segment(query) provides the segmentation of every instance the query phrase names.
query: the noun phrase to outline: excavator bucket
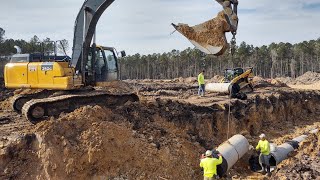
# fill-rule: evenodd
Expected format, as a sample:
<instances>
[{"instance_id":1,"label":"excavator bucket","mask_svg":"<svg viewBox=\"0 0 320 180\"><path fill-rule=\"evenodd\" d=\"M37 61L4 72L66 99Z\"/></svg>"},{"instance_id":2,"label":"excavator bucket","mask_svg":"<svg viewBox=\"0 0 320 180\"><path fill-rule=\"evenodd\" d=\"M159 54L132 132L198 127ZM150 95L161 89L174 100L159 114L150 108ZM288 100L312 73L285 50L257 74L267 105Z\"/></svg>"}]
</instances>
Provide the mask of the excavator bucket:
<instances>
[{"instance_id":1,"label":"excavator bucket","mask_svg":"<svg viewBox=\"0 0 320 180\"><path fill-rule=\"evenodd\" d=\"M179 25L172 24L175 29L180 33L186 37L194 46L206 54L221 55L227 50L229 46L226 38L225 33L230 31L230 26L227 22L224 16L224 12L220 12L217 17L203 23L190 27L189 25L185 24L177 24Z\"/></svg>"},{"instance_id":2,"label":"excavator bucket","mask_svg":"<svg viewBox=\"0 0 320 180\"><path fill-rule=\"evenodd\" d=\"M227 32L231 32L236 33L238 22L238 18L236 13L237 11L237 4L238 4L237 0L225 1L227 0L215 0L222 5L224 10L218 13L217 17L203 23L194 26L190 26L187 24L178 23L177 25L172 23L173 27L180 33L184 36L197 48L203 52L207 54L211 54L219 56L223 54L229 47L225 34Z\"/></svg>"}]
</instances>

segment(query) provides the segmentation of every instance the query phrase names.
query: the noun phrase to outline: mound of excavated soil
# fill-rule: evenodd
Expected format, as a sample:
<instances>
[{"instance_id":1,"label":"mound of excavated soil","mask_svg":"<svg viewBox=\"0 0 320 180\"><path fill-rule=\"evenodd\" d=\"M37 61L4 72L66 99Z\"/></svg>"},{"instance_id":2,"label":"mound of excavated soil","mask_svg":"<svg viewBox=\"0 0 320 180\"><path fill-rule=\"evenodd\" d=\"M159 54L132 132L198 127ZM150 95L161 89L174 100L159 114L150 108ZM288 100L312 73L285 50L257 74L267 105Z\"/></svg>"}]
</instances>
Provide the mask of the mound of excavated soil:
<instances>
[{"instance_id":1,"label":"mound of excavated soil","mask_svg":"<svg viewBox=\"0 0 320 180\"><path fill-rule=\"evenodd\" d=\"M107 91L111 93L132 93L134 91L134 87L130 84L126 82L122 81L112 81L110 82L103 82L103 84L98 85L100 86L95 87L95 89L100 90L102 90Z\"/></svg>"},{"instance_id":2,"label":"mound of excavated soil","mask_svg":"<svg viewBox=\"0 0 320 180\"><path fill-rule=\"evenodd\" d=\"M208 81L211 83L217 83L221 82L221 80L225 77L222 76L216 75Z\"/></svg>"},{"instance_id":3,"label":"mound of excavated soil","mask_svg":"<svg viewBox=\"0 0 320 180\"><path fill-rule=\"evenodd\" d=\"M187 134L180 129L175 127L173 123L164 120L160 117L152 117L148 120L133 111L130 107L139 105L132 104L119 109L114 110L103 108L96 106L92 107L88 106L78 109L72 113L66 115L62 115L60 119L40 123L23 138L17 142L18 145L7 147L0 155L0 160L5 163L0 165L0 169L4 174L0 175L0 179L26 179L51 179L89 179L94 178L113 179L117 178L130 179L159 179L163 178L174 179L199 179L201 174L198 168L198 154L204 149L197 143L193 143L187 140ZM8 153L12 153L11 158L3 155ZM25 165L21 165L22 161Z\"/></svg>"},{"instance_id":4,"label":"mound of excavated soil","mask_svg":"<svg viewBox=\"0 0 320 180\"><path fill-rule=\"evenodd\" d=\"M301 84L310 84L320 81L320 73L318 73L309 71L304 74L296 78L296 83Z\"/></svg>"},{"instance_id":5,"label":"mound of excavated soil","mask_svg":"<svg viewBox=\"0 0 320 180\"><path fill-rule=\"evenodd\" d=\"M4 79L2 78L0 78L0 101L2 101L13 95L13 90L9 90L5 88L4 81Z\"/></svg>"},{"instance_id":6,"label":"mound of excavated soil","mask_svg":"<svg viewBox=\"0 0 320 180\"><path fill-rule=\"evenodd\" d=\"M265 79L261 77L257 76L256 75L253 79L253 85L255 88L270 87L287 87L287 85L279 79L275 78L277 79Z\"/></svg>"}]
</instances>

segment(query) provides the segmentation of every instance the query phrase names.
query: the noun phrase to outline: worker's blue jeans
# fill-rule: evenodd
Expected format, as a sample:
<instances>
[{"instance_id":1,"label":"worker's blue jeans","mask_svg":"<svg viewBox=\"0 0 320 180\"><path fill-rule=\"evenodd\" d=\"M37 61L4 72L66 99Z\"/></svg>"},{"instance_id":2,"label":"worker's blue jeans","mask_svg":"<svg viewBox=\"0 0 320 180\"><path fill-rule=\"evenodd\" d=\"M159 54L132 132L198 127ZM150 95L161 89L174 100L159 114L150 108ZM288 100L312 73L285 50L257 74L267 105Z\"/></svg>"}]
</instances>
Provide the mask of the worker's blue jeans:
<instances>
[{"instance_id":1,"label":"worker's blue jeans","mask_svg":"<svg viewBox=\"0 0 320 180\"><path fill-rule=\"evenodd\" d=\"M266 155L260 154L259 158L261 159L259 159L261 164L264 164L268 166L270 165L269 160L270 162L271 155L269 154L270 155Z\"/></svg>"},{"instance_id":2,"label":"worker's blue jeans","mask_svg":"<svg viewBox=\"0 0 320 180\"><path fill-rule=\"evenodd\" d=\"M205 94L205 84L201 84L200 86L199 84L198 95L201 96L199 95L204 96Z\"/></svg>"}]
</instances>

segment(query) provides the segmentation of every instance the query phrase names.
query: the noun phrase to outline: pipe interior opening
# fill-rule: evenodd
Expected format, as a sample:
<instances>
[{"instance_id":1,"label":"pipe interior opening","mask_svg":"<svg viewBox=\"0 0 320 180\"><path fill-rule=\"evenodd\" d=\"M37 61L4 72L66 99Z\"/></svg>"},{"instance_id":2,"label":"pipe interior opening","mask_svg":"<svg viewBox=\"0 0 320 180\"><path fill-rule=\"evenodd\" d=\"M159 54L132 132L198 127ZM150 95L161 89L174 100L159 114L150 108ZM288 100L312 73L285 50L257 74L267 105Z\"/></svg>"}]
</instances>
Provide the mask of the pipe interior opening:
<instances>
[{"instance_id":1,"label":"pipe interior opening","mask_svg":"<svg viewBox=\"0 0 320 180\"><path fill-rule=\"evenodd\" d=\"M272 153L269 161L270 166L276 166L277 164L277 162L274 156L273 157Z\"/></svg>"}]
</instances>

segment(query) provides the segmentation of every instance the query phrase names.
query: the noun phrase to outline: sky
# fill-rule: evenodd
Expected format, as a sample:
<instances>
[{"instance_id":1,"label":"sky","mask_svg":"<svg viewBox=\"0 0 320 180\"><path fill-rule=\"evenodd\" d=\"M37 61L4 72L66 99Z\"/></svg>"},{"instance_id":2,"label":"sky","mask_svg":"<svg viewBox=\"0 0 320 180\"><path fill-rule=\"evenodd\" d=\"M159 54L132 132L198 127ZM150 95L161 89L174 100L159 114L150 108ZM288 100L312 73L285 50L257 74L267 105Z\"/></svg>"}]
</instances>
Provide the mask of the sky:
<instances>
[{"instance_id":1,"label":"sky","mask_svg":"<svg viewBox=\"0 0 320 180\"><path fill-rule=\"evenodd\" d=\"M193 46L188 40L178 33L170 34L175 29L169 24L174 23L185 23L191 25L195 25L201 23L214 17L223 8L214 0L140 0L136 1L130 0L116 0L104 13L97 24L97 44L108 46L112 46L119 50L124 50L129 54L136 54L134 53L147 54L168 52L173 49L182 50ZM237 38L238 45L242 41L255 46L267 45L273 42L284 42L297 43L306 40L316 39L320 37L320 0L283 0L279 1L271 0L239 0L239 24ZM78 0L1 0L0 13L0 25L6 32L5 38L21 39L30 40L35 34L41 39L49 38L53 40L68 39L70 46L69 54L71 51L73 36L73 29L76 16L84 1ZM227 36L230 41L231 37L229 33Z\"/></svg>"}]
</instances>

